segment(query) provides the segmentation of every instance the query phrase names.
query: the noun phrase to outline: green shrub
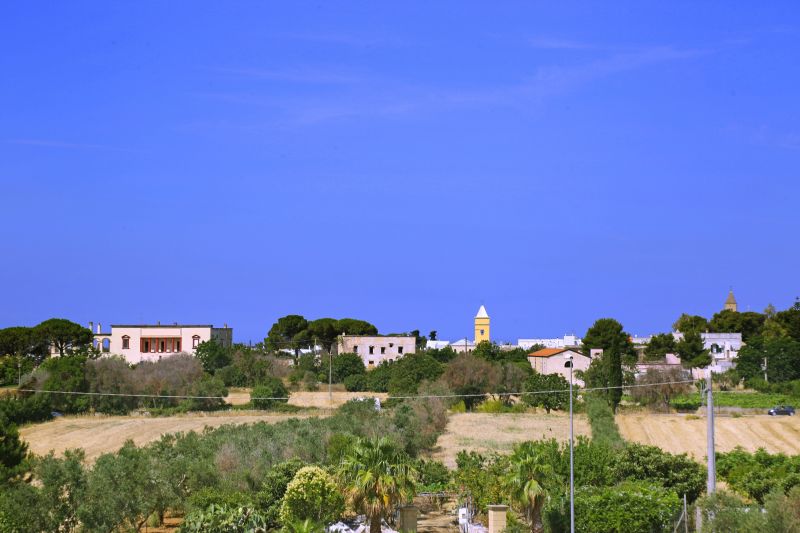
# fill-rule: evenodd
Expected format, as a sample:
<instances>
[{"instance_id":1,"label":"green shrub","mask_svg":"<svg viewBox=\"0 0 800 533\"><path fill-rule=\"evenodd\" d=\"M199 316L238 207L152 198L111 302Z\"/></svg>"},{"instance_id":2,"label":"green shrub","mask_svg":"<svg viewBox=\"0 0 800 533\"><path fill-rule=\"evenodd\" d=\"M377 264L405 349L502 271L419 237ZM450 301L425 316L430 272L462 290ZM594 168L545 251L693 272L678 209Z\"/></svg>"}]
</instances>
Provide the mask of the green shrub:
<instances>
[{"instance_id":1,"label":"green shrub","mask_svg":"<svg viewBox=\"0 0 800 533\"><path fill-rule=\"evenodd\" d=\"M677 494L670 490L665 491L663 487L645 482L626 482L613 487L581 487L576 490L575 503L576 531L585 531L595 533L636 533L671 530L674 518L680 510L681 504Z\"/></svg>"},{"instance_id":2,"label":"green shrub","mask_svg":"<svg viewBox=\"0 0 800 533\"><path fill-rule=\"evenodd\" d=\"M592 431L592 436L595 441L609 445L613 447L622 447L624 443L614 419L613 411L605 400L599 396L589 394L585 397L587 414Z\"/></svg>"},{"instance_id":3,"label":"green shrub","mask_svg":"<svg viewBox=\"0 0 800 533\"><path fill-rule=\"evenodd\" d=\"M281 403L288 403L289 392L286 388L281 380L277 378L269 378L252 389L251 394L251 403L255 409L269 409Z\"/></svg>"},{"instance_id":4,"label":"green shrub","mask_svg":"<svg viewBox=\"0 0 800 533\"><path fill-rule=\"evenodd\" d=\"M344 498L330 474L315 466L309 466L300 469L289 484L283 497L280 509L280 520L285 524L300 521L311 520L318 523L329 523L337 520L344 510Z\"/></svg>"},{"instance_id":5,"label":"green shrub","mask_svg":"<svg viewBox=\"0 0 800 533\"><path fill-rule=\"evenodd\" d=\"M368 384L368 377L364 375L350 375L343 380L346 391L357 392L366 391Z\"/></svg>"},{"instance_id":6,"label":"green shrub","mask_svg":"<svg viewBox=\"0 0 800 533\"><path fill-rule=\"evenodd\" d=\"M266 531L266 520L262 514L252 508L244 507L232 507L224 505L210 505L207 509L193 511L186 516L180 528L180 533L204 533L208 532L233 533L250 533L258 531Z\"/></svg>"},{"instance_id":7,"label":"green shrub","mask_svg":"<svg viewBox=\"0 0 800 533\"><path fill-rule=\"evenodd\" d=\"M212 505L230 507L252 506L253 502L253 495L249 493L241 491L224 490L217 487L204 487L188 496L187 507L191 510L196 510L203 511Z\"/></svg>"}]
</instances>

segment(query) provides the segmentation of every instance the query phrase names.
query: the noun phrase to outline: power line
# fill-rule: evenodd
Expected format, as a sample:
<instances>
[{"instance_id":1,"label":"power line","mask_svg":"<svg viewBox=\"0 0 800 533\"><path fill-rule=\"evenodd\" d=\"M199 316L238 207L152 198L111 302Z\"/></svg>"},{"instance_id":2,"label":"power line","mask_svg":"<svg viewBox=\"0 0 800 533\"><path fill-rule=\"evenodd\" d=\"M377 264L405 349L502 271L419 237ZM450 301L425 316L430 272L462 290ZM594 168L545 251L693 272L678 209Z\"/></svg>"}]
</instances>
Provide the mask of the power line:
<instances>
[{"instance_id":1,"label":"power line","mask_svg":"<svg viewBox=\"0 0 800 533\"><path fill-rule=\"evenodd\" d=\"M135 393L116 393L72 391L58 391L27 389L16 389L21 392L44 394L54 394L109 397L163 398L161 399L217 399L226 400L226 396L167 395ZM436 399L459 398L470 398L490 396L519 396L545 394L569 394L569 390L563 389L513 392L493 392L465 394L397 395L398 396L389 395L385 399L405 400L410 399ZM605 391L615 389L625 389L651 387L668 385L696 383L696 380L683 380L681 381L671 381L655 383L586 388L578 390L584 392ZM251 397L250 400L289 400L290 397ZM363 396L368 398L370 393L365 391Z\"/></svg>"}]
</instances>

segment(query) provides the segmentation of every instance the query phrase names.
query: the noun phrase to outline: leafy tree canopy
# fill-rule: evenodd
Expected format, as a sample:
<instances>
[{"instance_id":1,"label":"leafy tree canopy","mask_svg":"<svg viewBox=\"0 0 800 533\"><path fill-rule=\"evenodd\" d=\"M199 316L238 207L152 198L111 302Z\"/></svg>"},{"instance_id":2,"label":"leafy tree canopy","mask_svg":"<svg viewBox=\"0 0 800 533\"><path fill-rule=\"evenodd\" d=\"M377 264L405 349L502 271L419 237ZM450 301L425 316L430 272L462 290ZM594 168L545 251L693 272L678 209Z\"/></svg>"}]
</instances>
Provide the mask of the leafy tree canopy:
<instances>
[{"instance_id":1,"label":"leafy tree canopy","mask_svg":"<svg viewBox=\"0 0 800 533\"><path fill-rule=\"evenodd\" d=\"M645 360L646 359L650 361L663 360L668 353L676 353L676 342L672 333L656 334L651 339L644 351Z\"/></svg>"},{"instance_id":2,"label":"leafy tree canopy","mask_svg":"<svg viewBox=\"0 0 800 533\"><path fill-rule=\"evenodd\" d=\"M712 361L709 351L705 349L703 340L699 331L688 331L676 344L676 349L683 365L688 368L702 368L708 366Z\"/></svg>"},{"instance_id":3,"label":"leafy tree canopy","mask_svg":"<svg viewBox=\"0 0 800 533\"><path fill-rule=\"evenodd\" d=\"M673 330L685 333L692 331L699 332L705 332L708 328L708 322L704 317L696 315L690 315L683 313L673 325Z\"/></svg>"},{"instance_id":4,"label":"leafy tree canopy","mask_svg":"<svg viewBox=\"0 0 800 533\"><path fill-rule=\"evenodd\" d=\"M41 323L34 328L35 334L46 343L55 347L61 356L67 355L74 352L82 352L87 350L91 346L93 339L93 334L89 329L65 319L56 318L52 318Z\"/></svg>"}]
</instances>

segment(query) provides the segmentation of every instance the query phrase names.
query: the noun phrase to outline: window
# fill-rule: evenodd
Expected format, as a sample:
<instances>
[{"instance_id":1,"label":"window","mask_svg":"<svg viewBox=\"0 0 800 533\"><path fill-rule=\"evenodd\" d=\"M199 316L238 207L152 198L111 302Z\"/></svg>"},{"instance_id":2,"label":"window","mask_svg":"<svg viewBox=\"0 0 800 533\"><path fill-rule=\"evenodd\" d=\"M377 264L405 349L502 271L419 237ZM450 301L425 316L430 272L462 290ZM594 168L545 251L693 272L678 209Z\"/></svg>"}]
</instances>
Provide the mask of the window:
<instances>
[{"instance_id":1,"label":"window","mask_svg":"<svg viewBox=\"0 0 800 533\"><path fill-rule=\"evenodd\" d=\"M402 354L403 352L403 348L402 346L398 346L398 354Z\"/></svg>"},{"instance_id":2,"label":"window","mask_svg":"<svg viewBox=\"0 0 800 533\"><path fill-rule=\"evenodd\" d=\"M373 360L369 360L368 363L369 366L374 366L374 362Z\"/></svg>"},{"instance_id":3,"label":"window","mask_svg":"<svg viewBox=\"0 0 800 533\"><path fill-rule=\"evenodd\" d=\"M480 335L482 336L484 335L484 331L482 328L480 331Z\"/></svg>"},{"instance_id":4,"label":"window","mask_svg":"<svg viewBox=\"0 0 800 533\"><path fill-rule=\"evenodd\" d=\"M374 354L374 346L369 346L369 354Z\"/></svg>"},{"instance_id":5,"label":"window","mask_svg":"<svg viewBox=\"0 0 800 533\"><path fill-rule=\"evenodd\" d=\"M140 338L140 351L143 353L166 353L179 352L181 348L181 339L176 337L166 337L162 338ZM129 338L126 345L126 339L123 338L123 348L129 348Z\"/></svg>"},{"instance_id":6,"label":"window","mask_svg":"<svg viewBox=\"0 0 800 533\"><path fill-rule=\"evenodd\" d=\"M198 347L200 341L200 337L198 335L194 335L192 338L192 347L193 349Z\"/></svg>"},{"instance_id":7,"label":"window","mask_svg":"<svg viewBox=\"0 0 800 533\"><path fill-rule=\"evenodd\" d=\"M389 343L389 347L393 347L395 345L393 343Z\"/></svg>"},{"instance_id":8,"label":"window","mask_svg":"<svg viewBox=\"0 0 800 533\"><path fill-rule=\"evenodd\" d=\"M129 349L130 347L130 337L126 335L122 337L122 349Z\"/></svg>"},{"instance_id":9,"label":"window","mask_svg":"<svg viewBox=\"0 0 800 533\"><path fill-rule=\"evenodd\" d=\"M358 347L356 344L353 349L353 353L358 353Z\"/></svg>"},{"instance_id":10,"label":"window","mask_svg":"<svg viewBox=\"0 0 800 533\"><path fill-rule=\"evenodd\" d=\"M386 352L386 347L381 347L380 349L380 353L383 354L387 353Z\"/></svg>"}]
</instances>

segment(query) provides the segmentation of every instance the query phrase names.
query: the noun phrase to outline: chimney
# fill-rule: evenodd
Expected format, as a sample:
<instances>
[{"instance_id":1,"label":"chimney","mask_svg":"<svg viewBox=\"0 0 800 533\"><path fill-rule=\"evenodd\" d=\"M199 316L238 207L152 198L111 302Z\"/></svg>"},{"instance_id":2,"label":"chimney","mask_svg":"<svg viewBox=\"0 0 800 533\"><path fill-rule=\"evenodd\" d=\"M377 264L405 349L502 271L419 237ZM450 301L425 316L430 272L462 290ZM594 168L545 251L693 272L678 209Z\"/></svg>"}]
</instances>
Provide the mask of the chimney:
<instances>
[{"instance_id":1,"label":"chimney","mask_svg":"<svg viewBox=\"0 0 800 533\"><path fill-rule=\"evenodd\" d=\"M161 324L160 325L160 321L161 320L157 321L157 325L160 326Z\"/></svg>"},{"instance_id":2,"label":"chimney","mask_svg":"<svg viewBox=\"0 0 800 533\"><path fill-rule=\"evenodd\" d=\"M94 322L92 321L91 320L88 324L88 329L93 332L94 330Z\"/></svg>"},{"instance_id":3,"label":"chimney","mask_svg":"<svg viewBox=\"0 0 800 533\"><path fill-rule=\"evenodd\" d=\"M488 527L489 533L502 533L506 528L506 517L508 506L504 505L488 505L488 519L489 525Z\"/></svg>"},{"instance_id":4,"label":"chimney","mask_svg":"<svg viewBox=\"0 0 800 533\"><path fill-rule=\"evenodd\" d=\"M98 322L97 325L96 330L97 334L101 334L102 330L101 323Z\"/></svg>"},{"instance_id":5,"label":"chimney","mask_svg":"<svg viewBox=\"0 0 800 533\"><path fill-rule=\"evenodd\" d=\"M227 323L224 323L224 329L228 329L228 327Z\"/></svg>"}]
</instances>

